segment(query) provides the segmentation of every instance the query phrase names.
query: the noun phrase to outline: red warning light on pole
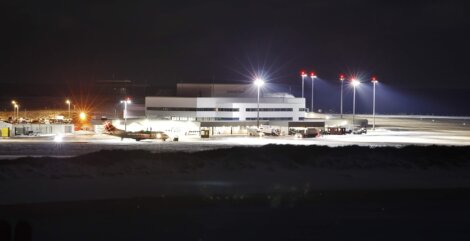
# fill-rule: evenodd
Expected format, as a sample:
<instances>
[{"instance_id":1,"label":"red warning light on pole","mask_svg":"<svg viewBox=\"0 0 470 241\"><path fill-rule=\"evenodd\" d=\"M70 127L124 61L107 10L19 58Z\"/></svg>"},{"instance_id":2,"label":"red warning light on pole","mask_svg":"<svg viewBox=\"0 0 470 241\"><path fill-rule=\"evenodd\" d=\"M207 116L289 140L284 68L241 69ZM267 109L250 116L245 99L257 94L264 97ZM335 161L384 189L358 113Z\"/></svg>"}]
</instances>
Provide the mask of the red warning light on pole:
<instances>
[{"instance_id":1,"label":"red warning light on pole","mask_svg":"<svg viewBox=\"0 0 470 241\"><path fill-rule=\"evenodd\" d=\"M339 77L339 78L341 81L345 80L345 75L344 74L340 74Z\"/></svg>"},{"instance_id":2,"label":"red warning light on pole","mask_svg":"<svg viewBox=\"0 0 470 241\"><path fill-rule=\"evenodd\" d=\"M303 77L307 76L306 72L305 71L301 71L301 76Z\"/></svg>"},{"instance_id":3,"label":"red warning light on pole","mask_svg":"<svg viewBox=\"0 0 470 241\"><path fill-rule=\"evenodd\" d=\"M311 78L316 78L317 77L314 72L311 72L310 75Z\"/></svg>"}]
</instances>

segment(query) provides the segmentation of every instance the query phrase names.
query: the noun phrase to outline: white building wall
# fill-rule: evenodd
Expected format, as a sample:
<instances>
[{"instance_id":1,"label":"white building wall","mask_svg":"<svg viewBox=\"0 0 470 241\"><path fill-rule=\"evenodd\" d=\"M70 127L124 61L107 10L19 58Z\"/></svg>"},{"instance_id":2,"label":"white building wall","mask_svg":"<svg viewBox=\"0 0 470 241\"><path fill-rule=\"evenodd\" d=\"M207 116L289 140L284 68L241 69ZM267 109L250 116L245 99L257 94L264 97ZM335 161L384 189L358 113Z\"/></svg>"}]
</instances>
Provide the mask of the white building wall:
<instances>
[{"instance_id":1,"label":"white building wall","mask_svg":"<svg viewBox=\"0 0 470 241\"><path fill-rule=\"evenodd\" d=\"M40 134L38 135L47 134L62 134L60 135L69 134L73 134L74 132L74 125L72 124L14 124L10 126L10 135L12 136L16 136L18 131L19 136L20 135L27 134L31 131L33 135Z\"/></svg>"},{"instance_id":2,"label":"white building wall","mask_svg":"<svg viewBox=\"0 0 470 241\"><path fill-rule=\"evenodd\" d=\"M257 98L215 98L179 97L146 97L146 116L149 118L154 118L183 117L203 119L204 118L237 118L241 121L247 120L247 118L257 118L257 111L246 111L247 108L257 109ZM260 98L260 109L267 108L279 109L280 108L291 108L293 111L260 111L260 118L292 118L293 122L305 117L305 98L279 97ZM181 111L172 110L174 111L153 110L150 108L207 108L216 110L214 111L199 111L195 110ZM240 111L217 111L221 108L238 108Z\"/></svg>"}]
</instances>

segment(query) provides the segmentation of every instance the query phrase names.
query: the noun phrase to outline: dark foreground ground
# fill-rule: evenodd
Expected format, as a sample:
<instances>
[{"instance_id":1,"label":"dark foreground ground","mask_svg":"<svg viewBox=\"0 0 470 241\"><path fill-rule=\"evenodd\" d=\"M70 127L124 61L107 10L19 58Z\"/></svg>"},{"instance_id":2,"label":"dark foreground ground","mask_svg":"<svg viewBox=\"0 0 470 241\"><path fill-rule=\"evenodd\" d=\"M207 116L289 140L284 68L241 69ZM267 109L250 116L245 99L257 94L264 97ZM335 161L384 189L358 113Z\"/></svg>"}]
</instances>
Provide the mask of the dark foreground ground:
<instances>
[{"instance_id":1,"label":"dark foreground ground","mask_svg":"<svg viewBox=\"0 0 470 241\"><path fill-rule=\"evenodd\" d=\"M335 147L270 145L261 147L242 147L194 152L176 152L158 153L122 150L103 151L70 158L26 158L0 161L0 240L242 240L470 240L470 147L411 146L400 148ZM26 239L17 239L18 235L24 235Z\"/></svg>"},{"instance_id":2,"label":"dark foreground ground","mask_svg":"<svg viewBox=\"0 0 470 241\"><path fill-rule=\"evenodd\" d=\"M32 240L470 240L470 207L470 190L466 189L445 190L371 191L366 192L354 191L329 191L313 193L302 197L279 195L274 194L244 197L230 196L218 196L211 199L199 197L162 197L56 203L0 206L1 217L12 225L22 220L32 225Z\"/></svg>"}]
</instances>

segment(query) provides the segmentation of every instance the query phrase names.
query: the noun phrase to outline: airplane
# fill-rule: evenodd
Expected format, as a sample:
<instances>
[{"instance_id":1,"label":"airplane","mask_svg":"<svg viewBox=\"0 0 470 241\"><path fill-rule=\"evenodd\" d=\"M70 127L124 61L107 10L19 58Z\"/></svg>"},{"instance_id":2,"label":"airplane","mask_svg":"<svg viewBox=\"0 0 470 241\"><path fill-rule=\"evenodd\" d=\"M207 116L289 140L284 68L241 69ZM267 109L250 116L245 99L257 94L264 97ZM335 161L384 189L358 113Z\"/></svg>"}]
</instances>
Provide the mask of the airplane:
<instances>
[{"instance_id":1,"label":"airplane","mask_svg":"<svg viewBox=\"0 0 470 241\"><path fill-rule=\"evenodd\" d=\"M132 132L126 131L119 129L114 126L108 121L104 123L105 133L111 135L121 137L121 140L125 138L136 139L134 140L138 141L146 139L157 139L165 141L170 137L165 133L161 131L144 131Z\"/></svg>"}]
</instances>

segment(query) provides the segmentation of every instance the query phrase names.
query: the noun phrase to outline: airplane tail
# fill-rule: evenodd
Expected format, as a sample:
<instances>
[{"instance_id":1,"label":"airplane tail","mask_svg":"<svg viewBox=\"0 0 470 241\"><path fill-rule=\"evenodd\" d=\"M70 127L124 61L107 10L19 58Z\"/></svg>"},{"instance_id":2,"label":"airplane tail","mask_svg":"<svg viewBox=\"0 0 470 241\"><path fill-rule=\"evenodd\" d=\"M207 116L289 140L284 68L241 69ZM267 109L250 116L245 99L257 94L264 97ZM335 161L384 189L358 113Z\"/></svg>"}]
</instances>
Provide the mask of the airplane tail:
<instances>
[{"instance_id":1,"label":"airplane tail","mask_svg":"<svg viewBox=\"0 0 470 241\"><path fill-rule=\"evenodd\" d=\"M104 127L106 131L110 133L114 133L115 132L119 130L115 127L115 126L110 123L112 122L107 121L104 123Z\"/></svg>"}]
</instances>

